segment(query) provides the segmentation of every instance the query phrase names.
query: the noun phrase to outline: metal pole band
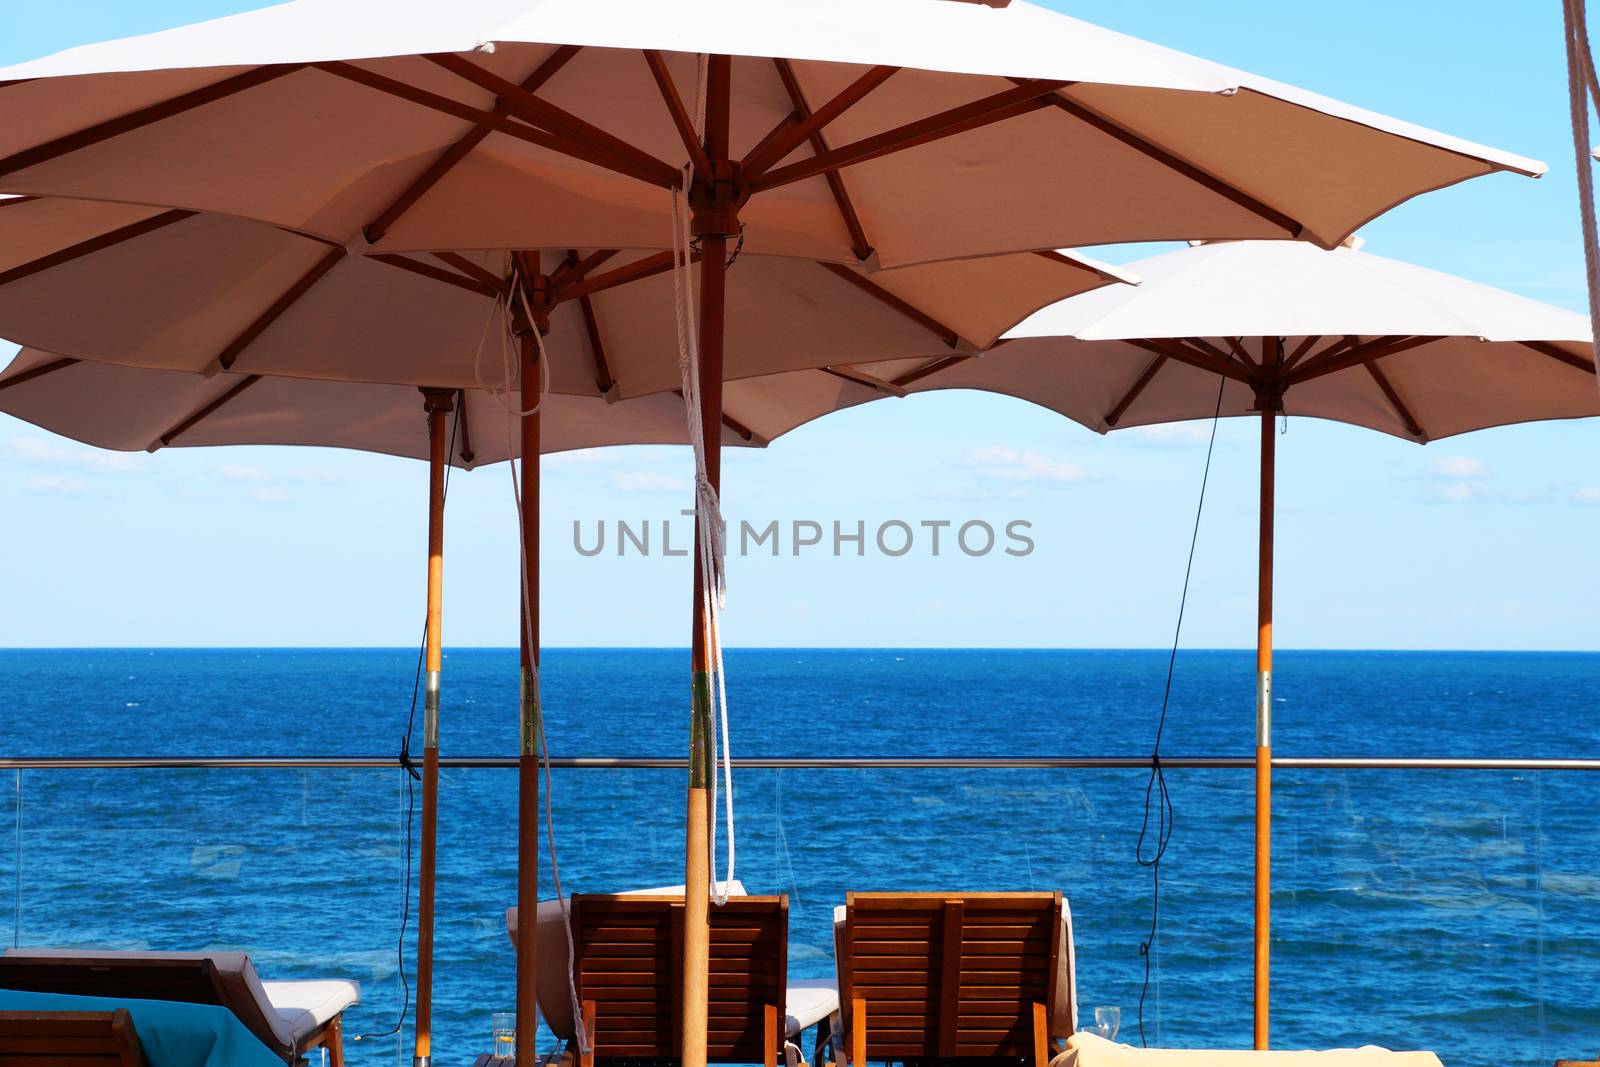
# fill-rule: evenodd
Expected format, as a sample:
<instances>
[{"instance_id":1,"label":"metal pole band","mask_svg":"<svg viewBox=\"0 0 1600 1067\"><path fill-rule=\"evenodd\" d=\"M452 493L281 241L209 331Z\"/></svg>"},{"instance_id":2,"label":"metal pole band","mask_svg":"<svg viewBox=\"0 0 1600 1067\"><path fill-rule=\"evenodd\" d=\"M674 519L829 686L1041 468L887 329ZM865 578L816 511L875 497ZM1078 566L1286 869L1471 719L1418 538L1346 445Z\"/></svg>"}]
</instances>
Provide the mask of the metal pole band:
<instances>
[{"instance_id":1,"label":"metal pole band","mask_svg":"<svg viewBox=\"0 0 1600 1067\"><path fill-rule=\"evenodd\" d=\"M1258 671L1257 679L1256 708L1256 730L1257 746L1264 747L1271 747L1272 701L1272 689L1271 670Z\"/></svg>"},{"instance_id":2,"label":"metal pole band","mask_svg":"<svg viewBox=\"0 0 1600 1067\"><path fill-rule=\"evenodd\" d=\"M413 1067L430 1067L431 1063L431 1056L423 1055L413 1057Z\"/></svg>"},{"instance_id":3,"label":"metal pole band","mask_svg":"<svg viewBox=\"0 0 1600 1067\"><path fill-rule=\"evenodd\" d=\"M539 754L539 723L542 710L540 699L538 673L524 666L521 675L520 706L520 754L526 756Z\"/></svg>"},{"instance_id":4,"label":"metal pole band","mask_svg":"<svg viewBox=\"0 0 1600 1067\"><path fill-rule=\"evenodd\" d=\"M704 671L695 671L692 675L690 751L689 758L689 788L708 788L711 772L710 736L712 717L709 673Z\"/></svg>"},{"instance_id":5,"label":"metal pole band","mask_svg":"<svg viewBox=\"0 0 1600 1067\"><path fill-rule=\"evenodd\" d=\"M428 671L425 676L424 713L424 749L437 749L441 677L441 671Z\"/></svg>"}]
</instances>

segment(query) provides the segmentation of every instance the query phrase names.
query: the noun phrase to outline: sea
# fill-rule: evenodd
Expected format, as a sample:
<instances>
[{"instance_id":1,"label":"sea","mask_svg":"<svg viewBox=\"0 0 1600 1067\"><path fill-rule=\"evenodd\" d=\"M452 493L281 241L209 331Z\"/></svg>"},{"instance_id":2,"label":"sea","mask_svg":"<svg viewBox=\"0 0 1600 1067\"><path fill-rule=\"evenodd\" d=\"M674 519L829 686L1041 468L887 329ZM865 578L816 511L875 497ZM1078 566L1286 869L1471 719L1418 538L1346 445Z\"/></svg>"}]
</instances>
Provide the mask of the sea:
<instances>
[{"instance_id":1,"label":"sea","mask_svg":"<svg viewBox=\"0 0 1600 1067\"><path fill-rule=\"evenodd\" d=\"M1600 774L1578 771L1277 770L1273 782L1272 1045L1282 1048L1376 1045L1436 1050L1446 1065L1539 1064L1600 1054ZM749 891L789 895L791 977L832 975L831 913L850 890L1061 890L1074 914L1081 1026L1101 1007L1120 1009L1120 1042L1248 1048L1252 1033L1253 774L1247 769L1165 769L1173 815L1147 972L1140 948L1151 933L1155 875L1136 858L1150 771L1116 770L736 769L733 871ZM7 944L167 949L247 949L264 977L358 979L363 997L345 1023L351 1065L409 1064L414 934L405 886L417 831L414 782L397 766L372 769L37 769L0 772L0 935ZM1168 652L762 649L727 653L732 752L737 756L1150 756L1162 707ZM0 755L396 756L411 717L417 650L97 649L0 652L8 692L0 725ZM1600 757L1600 654L1283 651L1275 661L1275 749L1280 756ZM516 885L515 772L462 767L441 776L434 1063L465 1066L491 1047L491 1014L512 1008L514 960L503 917ZM566 892L606 892L682 883L683 770L555 769L550 794L560 884ZM557 756L683 756L688 742L688 654L682 650L550 649L542 673L550 752ZM1248 651L1180 651L1160 751L1166 756L1250 756L1254 742L1254 660ZM512 649L453 649L445 658L440 745L445 755L510 756L517 748L517 661ZM547 847L542 891L555 892Z\"/></svg>"}]
</instances>

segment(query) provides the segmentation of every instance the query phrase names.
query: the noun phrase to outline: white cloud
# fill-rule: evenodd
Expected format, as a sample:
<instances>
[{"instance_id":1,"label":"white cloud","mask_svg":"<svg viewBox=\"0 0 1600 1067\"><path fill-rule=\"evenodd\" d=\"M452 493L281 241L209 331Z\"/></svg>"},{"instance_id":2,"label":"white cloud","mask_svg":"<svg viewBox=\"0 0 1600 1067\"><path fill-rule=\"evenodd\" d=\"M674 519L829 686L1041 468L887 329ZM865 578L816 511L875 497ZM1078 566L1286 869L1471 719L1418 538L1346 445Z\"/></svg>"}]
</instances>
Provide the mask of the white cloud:
<instances>
[{"instance_id":1,"label":"white cloud","mask_svg":"<svg viewBox=\"0 0 1600 1067\"><path fill-rule=\"evenodd\" d=\"M302 467L293 472L292 477L297 481L328 484L336 483L341 480L339 476L333 472L323 468L315 467Z\"/></svg>"},{"instance_id":2,"label":"white cloud","mask_svg":"<svg viewBox=\"0 0 1600 1067\"><path fill-rule=\"evenodd\" d=\"M1571 498L1573 502L1587 504L1600 504L1600 487L1584 487L1574 491Z\"/></svg>"},{"instance_id":3,"label":"white cloud","mask_svg":"<svg viewBox=\"0 0 1600 1067\"><path fill-rule=\"evenodd\" d=\"M1193 421L1134 427L1129 432L1148 444L1169 445L1203 444L1209 442L1212 431L1211 421Z\"/></svg>"},{"instance_id":4,"label":"white cloud","mask_svg":"<svg viewBox=\"0 0 1600 1067\"><path fill-rule=\"evenodd\" d=\"M269 477L266 471L258 467L230 464L214 467L214 472L218 477L229 481L258 483L268 481Z\"/></svg>"},{"instance_id":5,"label":"white cloud","mask_svg":"<svg viewBox=\"0 0 1600 1067\"><path fill-rule=\"evenodd\" d=\"M29 437L13 439L12 449L15 456L25 462L72 467L90 473L124 474L142 471L148 465L148 457L144 455L98 449L72 442Z\"/></svg>"},{"instance_id":6,"label":"white cloud","mask_svg":"<svg viewBox=\"0 0 1600 1067\"><path fill-rule=\"evenodd\" d=\"M290 493L278 486L252 486L248 491L250 496L258 501L270 503L281 503L290 500Z\"/></svg>"},{"instance_id":7,"label":"white cloud","mask_svg":"<svg viewBox=\"0 0 1600 1067\"><path fill-rule=\"evenodd\" d=\"M1428 469L1428 477L1454 480L1463 479L1481 479L1489 477L1489 468L1481 460L1464 456L1454 455L1441 457L1433 462Z\"/></svg>"},{"instance_id":8,"label":"white cloud","mask_svg":"<svg viewBox=\"0 0 1600 1067\"><path fill-rule=\"evenodd\" d=\"M590 449L573 450L547 455L542 458L542 465L546 467L609 465L617 463L620 457L615 450L606 448L588 448Z\"/></svg>"},{"instance_id":9,"label":"white cloud","mask_svg":"<svg viewBox=\"0 0 1600 1067\"><path fill-rule=\"evenodd\" d=\"M1053 458L1031 450L1017 450L1006 446L994 445L969 453L968 461L980 476L1008 481L1043 482L1063 483L1081 481L1086 473L1075 464Z\"/></svg>"},{"instance_id":10,"label":"white cloud","mask_svg":"<svg viewBox=\"0 0 1600 1067\"><path fill-rule=\"evenodd\" d=\"M690 488L690 482L681 476L647 471L616 471L611 473L610 480L614 489L623 492L687 492Z\"/></svg>"},{"instance_id":11,"label":"white cloud","mask_svg":"<svg viewBox=\"0 0 1600 1067\"><path fill-rule=\"evenodd\" d=\"M1434 484L1429 487L1430 494L1437 499L1452 502L1462 502L1478 497L1482 495L1481 487L1466 481L1453 481Z\"/></svg>"},{"instance_id":12,"label":"white cloud","mask_svg":"<svg viewBox=\"0 0 1600 1067\"><path fill-rule=\"evenodd\" d=\"M25 487L28 491L80 495L88 490L88 484L81 478L53 475L34 475L25 480Z\"/></svg>"}]
</instances>

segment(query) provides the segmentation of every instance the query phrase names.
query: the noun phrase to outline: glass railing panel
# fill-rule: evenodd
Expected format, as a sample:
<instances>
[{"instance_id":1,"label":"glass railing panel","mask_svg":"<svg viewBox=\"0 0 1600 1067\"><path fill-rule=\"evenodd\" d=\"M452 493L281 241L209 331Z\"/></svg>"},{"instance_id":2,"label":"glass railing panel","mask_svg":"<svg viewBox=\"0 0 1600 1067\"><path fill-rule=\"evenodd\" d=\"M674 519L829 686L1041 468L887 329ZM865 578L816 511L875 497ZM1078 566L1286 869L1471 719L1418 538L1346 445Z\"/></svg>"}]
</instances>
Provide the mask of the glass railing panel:
<instances>
[{"instance_id":1,"label":"glass railing panel","mask_svg":"<svg viewBox=\"0 0 1600 1067\"><path fill-rule=\"evenodd\" d=\"M1600 1030L1600 1003L1595 994L1600 965L1600 830L1589 813L1595 778L1588 773L1417 771L1279 771L1275 791L1274 1039L1281 1047L1326 1046L1366 1042L1436 1049L1448 1065L1538 1064L1593 1055Z\"/></svg>"},{"instance_id":2,"label":"glass railing panel","mask_svg":"<svg viewBox=\"0 0 1600 1067\"><path fill-rule=\"evenodd\" d=\"M350 978L361 982L363 1003L346 1017L347 1048L355 1035L393 1027L401 1001L395 946L402 902L403 778L401 771L260 769L95 770L23 771L23 821L20 848L8 847L6 865L20 868L20 945L140 950L245 950L266 979ZM400 1048L393 1038L365 1049L354 1062L389 1062L371 1054Z\"/></svg>"}]
</instances>

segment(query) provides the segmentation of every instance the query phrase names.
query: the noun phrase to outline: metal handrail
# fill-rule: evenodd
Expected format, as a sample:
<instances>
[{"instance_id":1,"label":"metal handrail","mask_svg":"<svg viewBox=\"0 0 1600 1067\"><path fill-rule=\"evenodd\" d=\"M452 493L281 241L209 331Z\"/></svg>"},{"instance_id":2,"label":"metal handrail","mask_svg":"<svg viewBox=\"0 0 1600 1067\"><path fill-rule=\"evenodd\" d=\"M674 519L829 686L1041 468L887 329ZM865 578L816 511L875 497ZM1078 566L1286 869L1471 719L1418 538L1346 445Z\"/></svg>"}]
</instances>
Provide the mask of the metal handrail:
<instances>
[{"instance_id":1,"label":"metal handrail","mask_svg":"<svg viewBox=\"0 0 1600 1067\"><path fill-rule=\"evenodd\" d=\"M1145 769L1152 764L1149 756L1109 757L743 757L732 760L736 769ZM334 769L384 769L400 767L399 757L158 756L146 757L0 757L0 770L67 769L327 768ZM1300 769L1567 771L1600 771L1600 758L1276 757L1271 761L1274 768ZM687 769L685 757L586 756L550 758L552 769ZM1245 769L1255 766L1251 757L1197 757L1163 756L1160 763L1168 769ZM439 763L442 768L509 769L519 766L516 757L484 756L440 756Z\"/></svg>"}]
</instances>

